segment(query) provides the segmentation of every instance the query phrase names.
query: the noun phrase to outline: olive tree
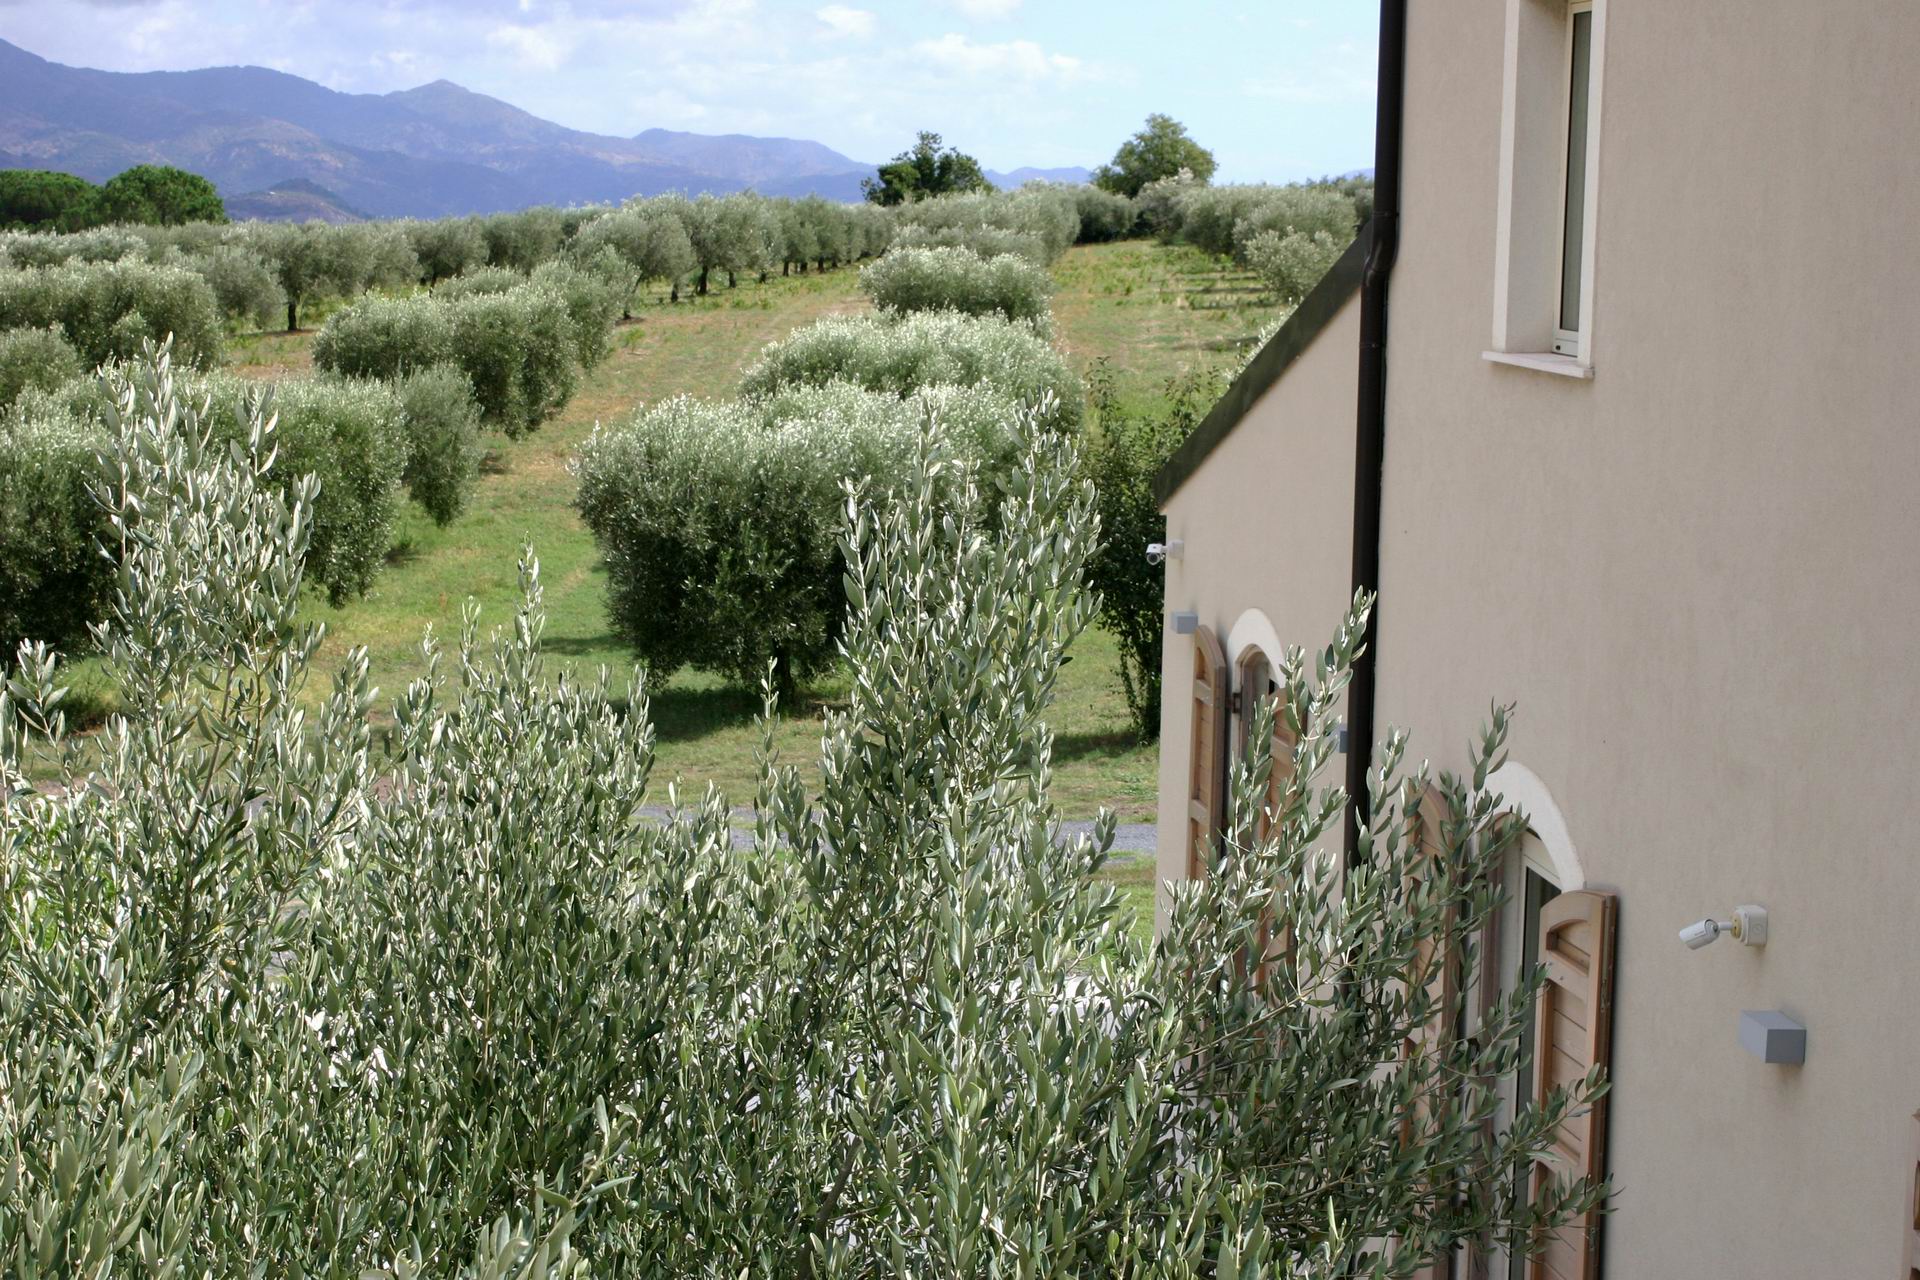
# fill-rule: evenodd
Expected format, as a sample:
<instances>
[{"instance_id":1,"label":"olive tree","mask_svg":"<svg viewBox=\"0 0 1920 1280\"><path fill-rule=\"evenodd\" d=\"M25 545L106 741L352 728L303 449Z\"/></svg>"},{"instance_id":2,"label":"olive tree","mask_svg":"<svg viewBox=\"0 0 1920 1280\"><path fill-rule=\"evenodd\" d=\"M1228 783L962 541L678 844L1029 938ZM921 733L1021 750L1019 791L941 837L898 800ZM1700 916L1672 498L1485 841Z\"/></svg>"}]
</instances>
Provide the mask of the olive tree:
<instances>
[{"instance_id":1,"label":"olive tree","mask_svg":"<svg viewBox=\"0 0 1920 1280\"><path fill-rule=\"evenodd\" d=\"M487 243L478 220L470 218L445 218L436 220L410 221L404 224L405 233L418 263L420 280L431 287L444 279L459 275L470 267L485 263L488 258Z\"/></svg>"},{"instance_id":2,"label":"olive tree","mask_svg":"<svg viewBox=\"0 0 1920 1280\"><path fill-rule=\"evenodd\" d=\"M342 295L354 292L372 271L372 242L355 234L351 228L334 226L315 221L302 224L278 223L252 223L247 228L248 241L270 265L285 297L287 332L297 331L300 308L311 298L330 294Z\"/></svg>"},{"instance_id":3,"label":"olive tree","mask_svg":"<svg viewBox=\"0 0 1920 1280\"><path fill-rule=\"evenodd\" d=\"M644 686L546 676L537 564L522 560L523 604L489 641L470 609L453 657L427 642L427 672L397 697L387 758L374 765L366 653L353 649L323 693L303 695L322 637L296 614L308 480L286 497L269 484L269 416L255 407L245 447L217 448L159 368L120 388L102 503L124 553L103 649L128 694L85 762L62 759L57 665L31 645L0 696L0 1140L0 1256L19 1275L681 1276L1404 1277L1458 1241L1488 1233L1516 1244L1594 1203L1602 1187L1555 1183L1518 1209L1514 1180L1545 1159L1554 1129L1604 1087L1593 1075L1496 1121L1495 1082L1514 1068L1540 974L1480 1012L1471 1038L1434 1033L1465 1015L1477 932L1500 897L1488 873L1518 834L1485 781L1508 731L1498 709L1464 778L1406 768L1403 736L1386 739L1352 859L1326 854L1354 798L1323 784L1369 602L1360 600L1325 649L1287 654L1202 880L1169 892L1166 931L1150 948L1133 940L1097 870L1113 833L1058 837L1047 716L1068 647L1092 616L1082 579L1098 525L1068 439L1032 432L988 519L983 477L924 437L896 496L846 498L847 699L823 720L816 789L764 746L750 835L737 843L718 793L654 818L644 808L652 742ZM1298 738L1279 775L1266 747L1280 717ZM26 777L50 759L63 787L41 792Z\"/></svg>"},{"instance_id":4,"label":"olive tree","mask_svg":"<svg viewBox=\"0 0 1920 1280\"><path fill-rule=\"evenodd\" d=\"M695 268L697 259L685 223L670 204L648 200L611 210L584 223L569 245L576 262L591 266L605 261L608 253L621 265L628 283L622 299L623 318L631 318L634 295L651 280L678 281Z\"/></svg>"}]
</instances>

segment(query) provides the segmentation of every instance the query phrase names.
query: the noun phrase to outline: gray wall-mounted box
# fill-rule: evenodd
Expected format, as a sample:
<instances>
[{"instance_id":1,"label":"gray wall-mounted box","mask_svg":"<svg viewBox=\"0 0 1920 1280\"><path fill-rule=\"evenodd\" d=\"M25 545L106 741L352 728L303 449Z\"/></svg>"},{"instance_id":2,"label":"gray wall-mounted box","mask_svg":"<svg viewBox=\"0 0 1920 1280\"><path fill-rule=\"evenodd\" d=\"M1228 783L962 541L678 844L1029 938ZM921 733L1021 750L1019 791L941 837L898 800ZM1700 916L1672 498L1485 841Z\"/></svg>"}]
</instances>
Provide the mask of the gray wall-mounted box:
<instances>
[{"instance_id":1,"label":"gray wall-mounted box","mask_svg":"<svg viewBox=\"0 0 1920 1280\"><path fill-rule=\"evenodd\" d=\"M1197 632L1199 624L1198 613L1190 611L1180 611L1172 614L1172 619L1175 633L1181 635L1190 635Z\"/></svg>"},{"instance_id":2,"label":"gray wall-mounted box","mask_svg":"<svg viewBox=\"0 0 1920 1280\"><path fill-rule=\"evenodd\" d=\"M1744 1011L1740 1014L1739 1035L1742 1047L1764 1062L1772 1064L1803 1064L1806 1056L1806 1030L1804 1025L1776 1010Z\"/></svg>"}]
</instances>

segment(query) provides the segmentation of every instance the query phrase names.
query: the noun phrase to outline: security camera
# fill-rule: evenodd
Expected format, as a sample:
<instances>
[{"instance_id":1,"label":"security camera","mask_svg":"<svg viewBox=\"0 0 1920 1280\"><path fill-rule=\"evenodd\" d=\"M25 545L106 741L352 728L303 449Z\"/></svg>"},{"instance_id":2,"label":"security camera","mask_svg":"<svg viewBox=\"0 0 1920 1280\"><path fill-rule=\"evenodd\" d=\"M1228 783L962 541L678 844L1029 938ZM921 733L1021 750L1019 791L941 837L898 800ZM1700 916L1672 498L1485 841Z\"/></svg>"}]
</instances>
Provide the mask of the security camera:
<instances>
[{"instance_id":1,"label":"security camera","mask_svg":"<svg viewBox=\"0 0 1920 1280\"><path fill-rule=\"evenodd\" d=\"M1157 566L1170 559L1181 559L1184 544L1182 540L1176 539L1164 543L1156 542L1147 544L1146 557L1148 565Z\"/></svg>"},{"instance_id":2,"label":"security camera","mask_svg":"<svg viewBox=\"0 0 1920 1280\"><path fill-rule=\"evenodd\" d=\"M1768 939L1769 925L1767 909L1759 905L1745 904L1735 908L1732 921L1722 921L1709 917L1695 922L1680 931L1678 937L1691 949L1697 950L1708 946L1724 934L1728 934L1750 947L1763 947Z\"/></svg>"},{"instance_id":3,"label":"security camera","mask_svg":"<svg viewBox=\"0 0 1920 1280\"><path fill-rule=\"evenodd\" d=\"M1710 917L1692 923L1679 932L1679 938L1691 949L1697 950L1706 947L1718 939L1727 927Z\"/></svg>"}]
</instances>

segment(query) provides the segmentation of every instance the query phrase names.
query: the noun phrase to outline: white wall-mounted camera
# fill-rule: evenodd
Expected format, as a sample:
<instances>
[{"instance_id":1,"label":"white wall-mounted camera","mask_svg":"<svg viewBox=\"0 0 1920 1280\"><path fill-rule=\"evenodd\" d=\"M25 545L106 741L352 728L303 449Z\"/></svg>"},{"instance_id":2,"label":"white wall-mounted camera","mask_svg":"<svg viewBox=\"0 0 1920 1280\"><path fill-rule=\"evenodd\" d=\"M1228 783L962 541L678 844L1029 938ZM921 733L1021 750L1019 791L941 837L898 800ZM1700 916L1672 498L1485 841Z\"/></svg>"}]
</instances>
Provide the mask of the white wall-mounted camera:
<instances>
[{"instance_id":1,"label":"white wall-mounted camera","mask_svg":"<svg viewBox=\"0 0 1920 1280\"><path fill-rule=\"evenodd\" d=\"M1724 934L1732 936L1747 946L1760 947L1766 944L1768 932L1768 918L1766 908L1755 905L1743 905L1735 908L1732 919L1723 921L1710 917L1692 923L1679 932L1679 938L1690 949L1697 950L1708 946Z\"/></svg>"},{"instance_id":2,"label":"white wall-mounted camera","mask_svg":"<svg viewBox=\"0 0 1920 1280\"><path fill-rule=\"evenodd\" d=\"M1178 560L1182 558L1184 544L1182 540L1176 539L1164 543L1156 542L1147 544L1146 557L1148 565L1158 566L1169 560Z\"/></svg>"}]
</instances>

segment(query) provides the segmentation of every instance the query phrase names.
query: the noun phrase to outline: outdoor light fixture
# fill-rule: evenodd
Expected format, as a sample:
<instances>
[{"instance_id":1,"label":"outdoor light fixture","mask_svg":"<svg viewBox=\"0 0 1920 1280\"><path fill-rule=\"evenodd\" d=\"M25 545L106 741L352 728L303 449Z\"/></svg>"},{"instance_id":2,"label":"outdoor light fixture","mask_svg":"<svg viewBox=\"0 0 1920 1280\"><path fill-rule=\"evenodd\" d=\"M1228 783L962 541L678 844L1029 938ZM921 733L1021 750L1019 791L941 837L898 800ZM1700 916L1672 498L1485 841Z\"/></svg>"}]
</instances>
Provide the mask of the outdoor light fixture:
<instances>
[{"instance_id":1,"label":"outdoor light fixture","mask_svg":"<svg viewBox=\"0 0 1920 1280\"><path fill-rule=\"evenodd\" d=\"M1158 566L1168 560L1178 560L1182 558L1184 546L1183 540L1174 539L1164 543L1156 542L1148 544L1146 548L1146 558L1149 565Z\"/></svg>"},{"instance_id":2,"label":"outdoor light fixture","mask_svg":"<svg viewBox=\"0 0 1920 1280\"><path fill-rule=\"evenodd\" d=\"M1690 949L1698 950L1708 946L1724 934L1728 934L1750 947L1760 947L1766 945L1768 933L1768 914L1764 907L1756 905L1743 905L1735 908L1731 921L1723 921L1710 917L1697 921L1681 930L1678 936Z\"/></svg>"}]
</instances>

